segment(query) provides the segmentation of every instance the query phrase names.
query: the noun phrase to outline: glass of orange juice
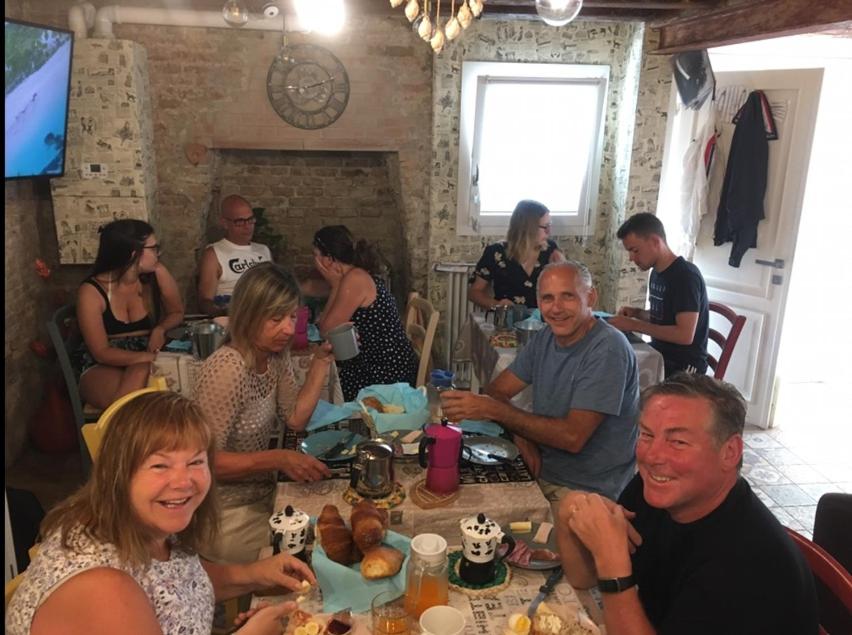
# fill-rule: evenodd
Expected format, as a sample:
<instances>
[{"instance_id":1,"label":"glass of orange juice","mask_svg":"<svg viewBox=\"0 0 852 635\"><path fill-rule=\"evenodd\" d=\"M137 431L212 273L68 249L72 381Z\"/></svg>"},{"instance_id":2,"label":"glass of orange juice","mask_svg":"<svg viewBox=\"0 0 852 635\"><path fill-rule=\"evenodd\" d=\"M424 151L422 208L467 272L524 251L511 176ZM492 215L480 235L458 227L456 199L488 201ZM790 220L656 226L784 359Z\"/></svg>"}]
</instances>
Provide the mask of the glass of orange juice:
<instances>
[{"instance_id":1,"label":"glass of orange juice","mask_svg":"<svg viewBox=\"0 0 852 635\"><path fill-rule=\"evenodd\" d=\"M371 609L373 633L377 635L410 635L412 631L411 626L411 620L405 608L405 596L397 591L384 591L374 597L371 604Z\"/></svg>"}]
</instances>

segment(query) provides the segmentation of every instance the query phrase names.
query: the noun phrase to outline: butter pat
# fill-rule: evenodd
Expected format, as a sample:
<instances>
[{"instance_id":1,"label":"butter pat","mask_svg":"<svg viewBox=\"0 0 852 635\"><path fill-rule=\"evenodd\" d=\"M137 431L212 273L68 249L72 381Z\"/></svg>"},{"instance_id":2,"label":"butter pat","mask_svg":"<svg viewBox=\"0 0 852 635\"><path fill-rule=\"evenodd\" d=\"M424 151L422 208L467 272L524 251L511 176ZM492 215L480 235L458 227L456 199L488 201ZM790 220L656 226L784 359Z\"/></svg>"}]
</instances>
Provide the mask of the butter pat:
<instances>
[{"instance_id":1,"label":"butter pat","mask_svg":"<svg viewBox=\"0 0 852 635\"><path fill-rule=\"evenodd\" d=\"M516 522L511 522L509 528L514 533L527 533L531 532L532 528L532 523L529 521L518 521Z\"/></svg>"},{"instance_id":2,"label":"butter pat","mask_svg":"<svg viewBox=\"0 0 852 635\"><path fill-rule=\"evenodd\" d=\"M547 544L551 532L553 527L552 523L546 522L542 522L539 527L538 530L533 538L533 542L541 544Z\"/></svg>"}]
</instances>

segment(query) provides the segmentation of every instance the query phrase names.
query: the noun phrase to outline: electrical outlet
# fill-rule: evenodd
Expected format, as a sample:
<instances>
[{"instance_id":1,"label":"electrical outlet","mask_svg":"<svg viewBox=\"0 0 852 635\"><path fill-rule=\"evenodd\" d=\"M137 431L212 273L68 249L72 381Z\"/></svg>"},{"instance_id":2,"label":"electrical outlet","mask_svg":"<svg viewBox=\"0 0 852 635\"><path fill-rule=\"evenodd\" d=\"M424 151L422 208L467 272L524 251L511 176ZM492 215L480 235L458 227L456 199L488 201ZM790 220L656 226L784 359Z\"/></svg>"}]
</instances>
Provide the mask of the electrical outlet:
<instances>
[{"instance_id":1,"label":"electrical outlet","mask_svg":"<svg viewBox=\"0 0 852 635\"><path fill-rule=\"evenodd\" d=\"M106 177L108 173L107 166L101 163L84 163L82 167L82 178L87 179L102 178Z\"/></svg>"}]
</instances>

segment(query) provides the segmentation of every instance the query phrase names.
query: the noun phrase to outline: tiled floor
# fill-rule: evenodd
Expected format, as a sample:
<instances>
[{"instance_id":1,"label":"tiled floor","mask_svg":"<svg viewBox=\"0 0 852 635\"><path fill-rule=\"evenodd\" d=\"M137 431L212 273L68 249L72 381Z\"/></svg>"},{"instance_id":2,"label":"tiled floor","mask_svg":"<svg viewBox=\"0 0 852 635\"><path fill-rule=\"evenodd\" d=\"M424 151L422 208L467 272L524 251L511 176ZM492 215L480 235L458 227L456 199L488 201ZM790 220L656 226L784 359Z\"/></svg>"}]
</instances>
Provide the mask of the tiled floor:
<instances>
[{"instance_id":1,"label":"tiled floor","mask_svg":"<svg viewBox=\"0 0 852 635\"><path fill-rule=\"evenodd\" d=\"M848 406L850 385L843 390L836 386L821 384L784 385L776 413L777 427L766 431L750 426L746 431L743 473L757 494L783 524L811 538L817 501L822 494L833 491L852 493L852 461L849 450L852 445L852 428Z\"/></svg>"}]
</instances>

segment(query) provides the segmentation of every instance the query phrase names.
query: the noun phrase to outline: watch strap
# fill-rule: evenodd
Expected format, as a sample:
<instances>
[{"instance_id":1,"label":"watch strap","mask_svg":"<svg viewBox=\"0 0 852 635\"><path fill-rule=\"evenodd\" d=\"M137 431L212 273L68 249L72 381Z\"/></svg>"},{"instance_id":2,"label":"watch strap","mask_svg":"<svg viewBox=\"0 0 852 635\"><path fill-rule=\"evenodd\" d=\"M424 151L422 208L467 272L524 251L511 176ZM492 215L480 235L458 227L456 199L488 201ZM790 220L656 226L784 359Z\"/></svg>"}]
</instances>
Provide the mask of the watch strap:
<instances>
[{"instance_id":1,"label":"watch strap","mask_svg":"<svg viewBox=\"0 0 852 635\"><path fill-rule=\"evenodd\" d=\"M604 578L598 579L597 584L598 590L603 593L620 593L636 585L635 577L632 574L626 577L610 578Z\"/></svg>"}]
</instances>

